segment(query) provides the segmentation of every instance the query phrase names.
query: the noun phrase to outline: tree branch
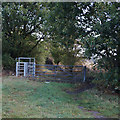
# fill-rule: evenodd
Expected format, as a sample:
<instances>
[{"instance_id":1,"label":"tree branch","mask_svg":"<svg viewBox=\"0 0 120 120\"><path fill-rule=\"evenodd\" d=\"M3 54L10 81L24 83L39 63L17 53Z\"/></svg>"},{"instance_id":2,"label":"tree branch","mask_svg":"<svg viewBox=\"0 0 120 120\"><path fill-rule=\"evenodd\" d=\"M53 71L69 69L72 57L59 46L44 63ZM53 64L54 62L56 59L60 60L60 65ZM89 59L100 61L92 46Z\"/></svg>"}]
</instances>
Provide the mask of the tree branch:
<instances>
[{"instance_id":1,"label":"tree branch","mask_svg":"<svg viewBox=\"0 0 120 120\"><path fill-rule=\"evenodd\" d=\"M30 52L38 45L42 38L43 39L45 38L43 37L41 38L39 38L41 39L37 41L37 43L27 52Z\"/></svg>"}]
</instances>

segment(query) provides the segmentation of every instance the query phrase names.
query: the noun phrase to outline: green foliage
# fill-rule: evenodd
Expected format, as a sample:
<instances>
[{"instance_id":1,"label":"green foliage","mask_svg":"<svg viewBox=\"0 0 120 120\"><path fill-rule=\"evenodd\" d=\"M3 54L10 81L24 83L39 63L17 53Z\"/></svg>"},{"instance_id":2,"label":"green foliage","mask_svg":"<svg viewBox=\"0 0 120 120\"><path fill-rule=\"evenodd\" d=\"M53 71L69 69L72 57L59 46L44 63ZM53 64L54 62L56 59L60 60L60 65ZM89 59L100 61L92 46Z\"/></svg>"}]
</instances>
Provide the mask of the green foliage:
<instances>
[{"instance_id":1,"label":"green foliage","mask_svg":"<svg viewBox=\"0 0 120 120\"><path fill-rule=\"evenodd\" d=\"M57 65L62 61L62 57L64 53L64 49L62 45L56 43L52 43L50 50L50 51L56 65L57 63Z\"/></svg>"},{"instance_id":2,"label":"green foliage","mask_svg":"<svg viewBox=\"0 0 120 120\"><path fill-rule=\"evenodd\" d=\"M22 3L11 3L7 2L2 4L2 22L3 26L2 39L2 52L4 57L4 54L7 54L15 60L15 58L23 56L24 57L34 57L39 56L36 54L39 54L39 48L37 47L41 42L42 37L43 39L43 34L38 40L38 35L35 33L40 33L41 29L42 29L42 25L41 25L43 21L41 20L42 16L42 7L40 3L26 3L28 2ZM7 61L3 63L7 63ZM12 68L10 67L8 66L8 68ZM7 65L8 64L4 65L7 66ZM5 58L4 60L6 60Z\"/></svg>"},{"instance_id":3,"label":"green foliage","mask_svg":"<svg viewBox=\"0 0 120 120\"><path fill-rule=\"evenodd\" d=\"M82 6L86 7L88 7L84 5L90 5L90 3L86 4L78 3L72 2L74 3L50 3L46 5L47 10L46 13L45 17L46 19L45 28L48 32L49 36L50 36L48 40L54 43L52 50L52 55L55 60L55 63L59 64L57 63L61 62L63 64L65 64L74 65L77 59L78 59L76 56L79 50L76 51L74 50L75 46L73 45L78 44L76 41L76 39L79 37L80 33L82 34L84 30L83 29L83 28L78 25L78 16L81 14L83 14Z\"/></svg>"},{"instance_id":4,"label":"green foliage","mask_svg":"<svg viewBox=\"0 0 120 120\"><path fill-rule=\"evenodd\" d=\"M38 44L40 45L36 47L36 53L35 57L37 62L37 64L45 64L46 59L50 54L49 45L46 41L42 41L44 42L41 42L41 44ZM34 54L34 53L33 52L33 54Z\"/></svg>"},{"instance_id":5,"label":"green foliage","mask_svg":"<svg viewBox=\"0 0 120 120\"><path fill-rule=\"evenodd\" d=\"M119 77L120 73L119 67L120 67L119 61L120 59L120 50L119 52L120 44L120 20L119 3L95 3L94 6L95 11L92 15L93 21L94 21L91 29L92 32L85 37L84 37L82 41L86 50L86 56L90 57L93 56L96 61L96 63L97 69L102 70L104 69L106 71L99 75L102 77L97 76L97 78L105 80L107 82L107 84L105 83L106 86L109 85L108 83L111 83L111 85L115 87L119 80L120 76Z\"/></svg>"},{"instance_id":6,"label":"green foliage","mask_svg":"<svg viewBox=\"0 0 120 120\"><path fill-rule=\"evenodd\" d=\"M5 70L13 70L14 67L15 69L15 60L8 54L4 54L2 57L2 64Z\"/></svg>"},{"instance_id":7,"label":"green foliage","mask_svg":"<svg viewBox=\"0 0 120 120\"><path fill-rule=\"evenodd\" d=\"M115 93L115 91L120 89L119 87L120 85L119 81L119 77L117 69L113 69L115 68L111 69L105 72L101 71L101 72L95 74L94 76L95 78L93 82L95 83L100 87L102 88L100 89L108 88L114 91Z\"/></svg>"},{"instance_id":8,"label":"green foliage","mask_svg":"<svg viewBox=\"0 0 120 120\"><path fill-rule=\"evenodd\" d=\"M3 38L3 54L8 55L14 59L20 56L31 56L36 58L38 63L44 64L46 57L51 55L54 59L54 61L57 65L60 61L63 64L69 64L73 65L81 59L81 57L76 57L80 50L75 49L75 44L79 45L83 48L85 48L85 54L87 58L95 57L97 69L106 71L102 74L100 79L104 79L104 80L109 82L113 81L114 87L115 87L120 77L120 63L119 65L120 57L120 16L119 7L120 3L111 3L113 2L105 3L83 3L75 2L67 3L63 2L63 3L58 2L54 3L32 3L2 3L2 12L3 30L2 34ZM38 36L41 34L42 37Z\"/></svg>"},{"instance_id":9,"label":"green foliage","mask_svg":"<svg viewBox=\"0 0 120 120\"><path fill-rule=\"evenodd\" d=\"M69 51L65 50L64 53L65 53L62 57L62 63L65 65L75 65L75 63L76 63L78 59L75 55L74 51Z\"/></svg>"}]
</instances>

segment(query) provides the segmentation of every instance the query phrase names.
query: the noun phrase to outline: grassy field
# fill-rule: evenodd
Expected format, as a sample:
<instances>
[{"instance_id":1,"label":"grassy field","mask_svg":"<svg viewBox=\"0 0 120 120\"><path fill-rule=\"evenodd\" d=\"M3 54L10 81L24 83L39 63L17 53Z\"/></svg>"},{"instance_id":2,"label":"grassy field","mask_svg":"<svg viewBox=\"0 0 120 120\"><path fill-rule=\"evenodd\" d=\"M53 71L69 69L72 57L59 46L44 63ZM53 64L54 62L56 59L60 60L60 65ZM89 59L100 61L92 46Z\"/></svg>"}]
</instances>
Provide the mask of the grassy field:
<instances>
[{"instance_id":1,"label":"grassy field","mask_svg":"<svg viewBox=\"0 0 120 120\"><path fill-rule=\"evenodd\" d=\"M53 83L55 82L49 83L42 83L30 80L28 80L24 78L17 78L13 76L5 76L7 77L3 77L3 81L2 100L2 117L5 118L95 118L94 111L100 112L96 115L112 118L117 118L119 113L118 106L118 97L116 96L110 95L100 94L100 92L95 89L87 90L78 94L69 94L64 91L67 90L72 90L75 86L76 85L65 83Z\"/></svg>"}]
</instances>

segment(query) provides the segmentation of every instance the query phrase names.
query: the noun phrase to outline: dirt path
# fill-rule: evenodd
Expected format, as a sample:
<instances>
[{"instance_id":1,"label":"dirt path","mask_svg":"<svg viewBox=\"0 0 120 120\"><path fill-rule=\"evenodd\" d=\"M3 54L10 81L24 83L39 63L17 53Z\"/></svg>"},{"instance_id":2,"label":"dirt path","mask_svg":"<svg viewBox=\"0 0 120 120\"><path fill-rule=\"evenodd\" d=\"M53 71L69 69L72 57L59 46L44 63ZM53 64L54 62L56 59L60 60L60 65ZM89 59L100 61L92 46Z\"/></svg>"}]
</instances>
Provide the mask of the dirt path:
<instances>
[{"instance_id":1,"label":"dirt path","mask_svg":"<svg viewBox=\"0 0 120 120\"><path fill-rule=\"evenodd\" d=\"M102 118L98 120L103 120L101 119L106 118L104 116L100 115L100 113L96 111L93 111L87 110L83 107L81 106L79 106L77 107L85 112L88 112L92 114L95 118ZM108 118L104 119L105 120Z\"/></svg>"},{"instance_id":2,"label":"dirt path","mask_svg":"<svg viewBox=\"0 0 120 120\"><path fill-rule=\"evenodd\" d=\"M79 89L72 91L68 91L67 89L66 93L71 94L77 94L87 90L90 89L94 88L96 86L93 84L85 84L87 85L82 88L79 88ZM106 120L108 118L105 119L105 117L101 115L100 114L98 111L92 111L88 110L82 106L79 106L77 107L85 112L88 112L92 114L95 118L99 118L99 120L102 120L104 117L104 120Z\"/></svg>"},{"instance_id":3,"label":"dirt path","mask_svg":"<svg viewBox=\"0 0 120 120\"><path fill-rule=\"evenodd\" d=\"M93 84L85 84L87 85L83 87L73 91L70 91L66 90L66 93L71 94L77 94L81 92L85 91L89 89L91 89L96 86Z\"/></svg>"}]
</instances>

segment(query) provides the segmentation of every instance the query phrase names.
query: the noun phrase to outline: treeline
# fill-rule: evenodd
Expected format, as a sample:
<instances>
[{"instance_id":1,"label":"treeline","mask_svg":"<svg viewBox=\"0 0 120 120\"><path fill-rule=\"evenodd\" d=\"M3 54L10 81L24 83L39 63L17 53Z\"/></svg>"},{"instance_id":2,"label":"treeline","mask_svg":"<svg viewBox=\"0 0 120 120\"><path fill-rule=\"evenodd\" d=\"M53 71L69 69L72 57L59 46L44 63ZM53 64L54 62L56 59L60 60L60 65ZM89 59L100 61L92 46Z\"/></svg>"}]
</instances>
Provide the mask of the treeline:
<instances>
[{"instance_id":1,"label":"treeline","mask_svg":"<svg viewBox=\"0 0 120 120\"><path fill-rule=\"evenodd\" d=\"M120 3L114 3L110 2L106 3L90 3L68 2L44 3L32 2L10 3L2 3L2 54L3 52L2 60L4 69L14 69L15 58L22 56L29 57L35 57L38 63L44 64L47 57L51 56L56 64L69 64L74 65L82 59L94 57L96 64L97 69L101 71L99 75L96 80L103 80L107 85L110 84L114 86L114 87L118 86L118 81L120 78L120 69L119 71L120 66L119 62L120 58L120 9ZM84 48L84 52L82 52Z\"/></svg>"}]
</instances>

